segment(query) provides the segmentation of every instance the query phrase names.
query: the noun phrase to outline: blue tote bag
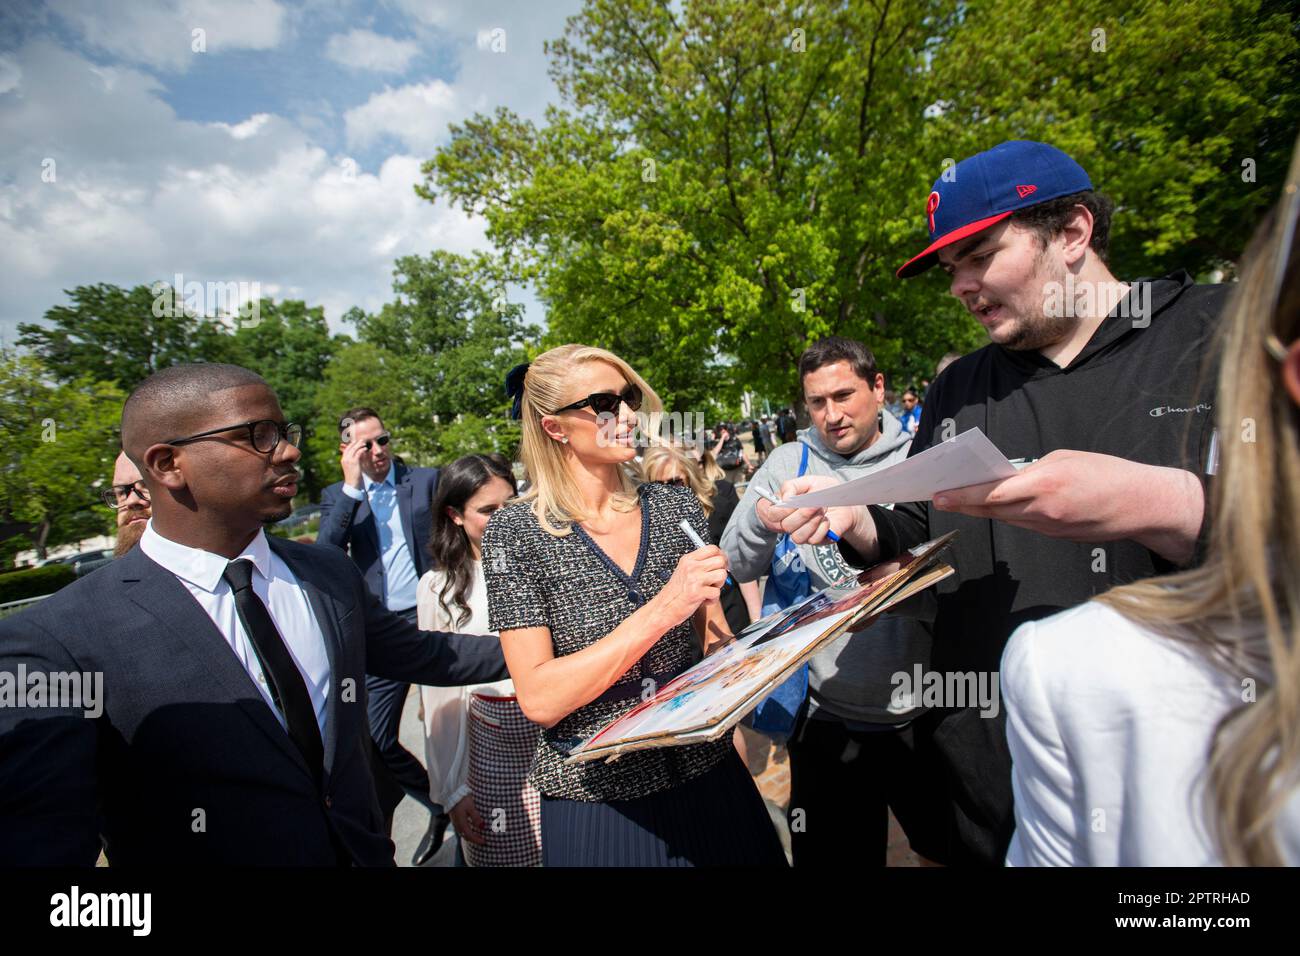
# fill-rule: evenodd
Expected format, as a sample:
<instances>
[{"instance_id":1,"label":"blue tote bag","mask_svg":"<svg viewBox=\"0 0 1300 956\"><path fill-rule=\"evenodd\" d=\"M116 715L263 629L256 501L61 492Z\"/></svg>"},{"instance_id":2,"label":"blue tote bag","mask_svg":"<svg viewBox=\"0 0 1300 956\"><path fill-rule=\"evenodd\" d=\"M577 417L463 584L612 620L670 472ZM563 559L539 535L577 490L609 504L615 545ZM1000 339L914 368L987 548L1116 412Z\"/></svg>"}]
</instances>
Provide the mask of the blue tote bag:
<instances>
[{"instance_id":1,"label":"blue tote bag","mask_svg":"<svg viewBox=\"0 0 1300 956\"><path fill-rule=\"evenodd\" d=\"M795 543L783 533L775 549L763 595L762 613L764 617L775 611L789 607L812 594L811 577ZM809 681L809 666L804 662L791 676L760 702L752 715L752 728L780 742L788 738L793 730L798 713L808 693ZM804 476L808 462L808 445L803 445L800 465L797 476Z\"/></svg>"}]
</instances>

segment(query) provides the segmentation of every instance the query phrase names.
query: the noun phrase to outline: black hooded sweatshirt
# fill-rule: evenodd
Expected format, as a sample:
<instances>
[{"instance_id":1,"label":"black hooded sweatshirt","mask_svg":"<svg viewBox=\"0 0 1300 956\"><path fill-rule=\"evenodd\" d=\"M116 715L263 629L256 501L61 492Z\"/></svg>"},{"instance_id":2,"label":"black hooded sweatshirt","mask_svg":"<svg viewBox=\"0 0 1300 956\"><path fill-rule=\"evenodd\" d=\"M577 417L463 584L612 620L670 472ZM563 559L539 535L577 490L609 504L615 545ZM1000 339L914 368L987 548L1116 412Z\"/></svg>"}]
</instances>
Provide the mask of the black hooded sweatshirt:
<instances>
[{"instance_id":1,"label":"black hooded sweatshirt","mask_svg":"<svg viewBox=\"0 0 1300 956\"><path fill-rule=\"evenodd\" d=\"M1206 364L1214 342L1214 328L1230 286L1197 286L1184 271L1164 278L1136 281L1128 297L1103 321L1080 354L1063 369L1036 351L1016 352L991 344L954 362L933 382L909 456L976 426L1009 458L1039 459L1055 449L1070 449L1112 455L1147 464L1185 468L1205 480L1213 430L1212 409L1217 363ZM949 531L959 531L948 558L958 573L938 585L932 661L933 672L997 671L1006 642L1017 625L1075 606L1114 586L1175 570L1171 563L1129 539L1089 545L1049 537L1005 523L936 510L927 501L873 509L883 559ZM951 785L955 832L951 862L1002 863L1014 823L1004 713L982 719L976 706L932 712L927 719ZM1150 301L1144 317L1134 317L1134 302ZM1140 282L1149 282L1150 300L1137 298ZM861 566L862 559L842 544L846 559Z\"/></svg>"}]
</instances>

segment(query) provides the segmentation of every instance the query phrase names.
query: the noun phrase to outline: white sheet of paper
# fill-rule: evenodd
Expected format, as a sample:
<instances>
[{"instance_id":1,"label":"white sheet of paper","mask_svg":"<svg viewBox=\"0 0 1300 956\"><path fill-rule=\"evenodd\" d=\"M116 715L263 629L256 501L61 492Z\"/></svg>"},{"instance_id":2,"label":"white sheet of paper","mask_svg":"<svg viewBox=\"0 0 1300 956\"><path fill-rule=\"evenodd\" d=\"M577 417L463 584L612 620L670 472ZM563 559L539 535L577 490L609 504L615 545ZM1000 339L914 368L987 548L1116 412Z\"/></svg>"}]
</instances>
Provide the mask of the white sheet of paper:
<instances>
[{"instance_id":1,"label":"white sheet of paper","mask_svg":"<svg viewBox=\"0 0 1300 956\"><path fill-rule=\"evenodd\" d=\"M1015 475L1019 471L978 428L973 428L887 468L837 486L785 499L783 503L791 507L826 507L893 503L930 500L939 492L1002 479Z\"/></svg>"}]
</instances>

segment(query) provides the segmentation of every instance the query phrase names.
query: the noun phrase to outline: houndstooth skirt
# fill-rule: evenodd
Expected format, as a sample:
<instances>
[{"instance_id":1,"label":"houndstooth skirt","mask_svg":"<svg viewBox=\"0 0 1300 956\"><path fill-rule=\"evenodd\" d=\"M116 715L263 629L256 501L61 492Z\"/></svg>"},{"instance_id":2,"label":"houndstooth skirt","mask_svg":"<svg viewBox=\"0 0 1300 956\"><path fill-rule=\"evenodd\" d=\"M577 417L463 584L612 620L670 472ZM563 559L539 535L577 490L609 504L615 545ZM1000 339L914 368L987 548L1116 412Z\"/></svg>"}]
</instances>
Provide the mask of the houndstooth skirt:
<instances>
[{"instance_id":1,"label":"houndstooth skirt","mask_svg":"<svg viewBox=\"0 0 1300 956\"><path fill-rule=\"evenodd\" d=\"M536 866L541 864L540 794L527 779L541 729L525 717L515 697L488 696L472 693L469 704L469 759L468 782L476 807L485 827L485 846L462 840L462 848L469 866Z\"/></svg>"}]
</instances>

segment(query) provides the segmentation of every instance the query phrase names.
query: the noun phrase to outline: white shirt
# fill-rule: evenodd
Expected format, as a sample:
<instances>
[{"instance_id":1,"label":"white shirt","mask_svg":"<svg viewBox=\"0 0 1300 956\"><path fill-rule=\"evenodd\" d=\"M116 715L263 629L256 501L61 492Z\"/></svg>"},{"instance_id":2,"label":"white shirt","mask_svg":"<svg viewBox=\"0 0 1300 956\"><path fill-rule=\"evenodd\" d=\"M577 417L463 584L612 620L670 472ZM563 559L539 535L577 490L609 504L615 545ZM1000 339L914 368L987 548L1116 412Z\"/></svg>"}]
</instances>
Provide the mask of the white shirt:
<instances>
[{"instance_id":1,"label":"white shirt","mask_svg":"<svg viewBox=\"0 0 1300 956\"><path fill-rule=\"evenodd\" d=\"M408 610L416 605L417 577L416 565L407 543L402 523L395 482L395 467L391 463L384 479L376 483L367 475L363 476L364 492L344 483L343 493L356 500L367 499L375 519L384 571L385 607L394 611Z\"/></svg>"},{"instance_id":2,"label":"white shirt","mask_svg":"<svg viewBox=\"0 0 1300 956\"><path fill-rule=\"evenodd\" d=\"M250 585L267 608L306 684L324 741L327 697L331 675L323 635L301 584L283 561L272 552L262 530L236 559L251 559L255 568ZM145 554L179 579L216 626L282 726L288 725L276 705L252 644L238 616L232 590L222 577L229 560L225 557L171 541L156 532L150 519L138 545Z\"/></svg>"},{"instance_id":3,"label":"white shirt","mask_svg":"<svg viewBox=\"0 0 1300 956\"><path fill-rule=\"evenodd\" d=\"M426 765L429 773L431 799L448 811L471 792L468 783L469 758L468 711L470 695L476 692L488 696L515 696L513 681L507 678L493 683L458 687L421 687L425 728ZM488 629L488 599L481 561L473 561L474 572L467 598L471 616L463 625L456 626L442 610L437 595L443 584L442 571L428 571L419 581L417 610L419 627L423 630L439 630L467 634L497 635Z\"/></svg>"},{"instance_id":4,"label":"white shirt","mask_svg":"<svg viewBox=\"0 0 1300 956\"><path fill-rule=\"evenodd\" d=\"M1017 628L1004 652L1000 676L1013 769L1016 828L1006 861L1010 865L1197 866L1222 865L1212 837L1205 769L1218 721L1244 703L1242 680L1215 668L1195 644L1178 642L1150 632L1104 604L1090 603ZM1300 863L1300 792L1295 792L1278 818L1275 833L1281 855L1293 865Z\"/></svg>"}]
</instances>

